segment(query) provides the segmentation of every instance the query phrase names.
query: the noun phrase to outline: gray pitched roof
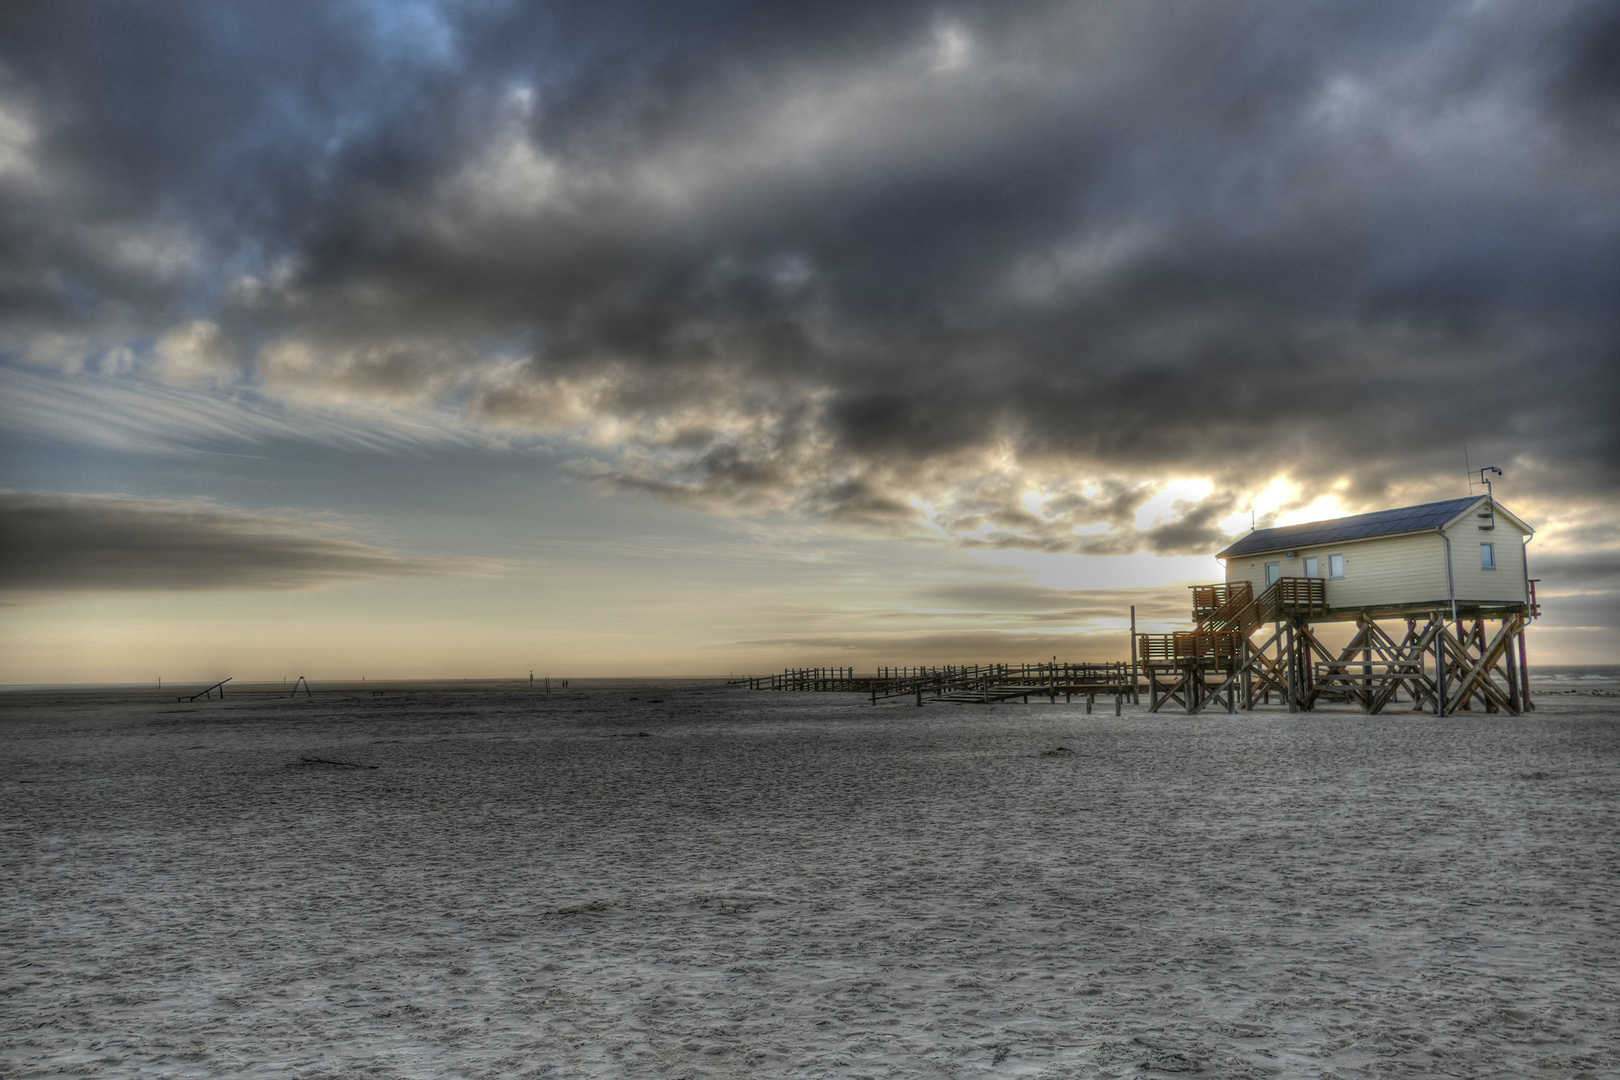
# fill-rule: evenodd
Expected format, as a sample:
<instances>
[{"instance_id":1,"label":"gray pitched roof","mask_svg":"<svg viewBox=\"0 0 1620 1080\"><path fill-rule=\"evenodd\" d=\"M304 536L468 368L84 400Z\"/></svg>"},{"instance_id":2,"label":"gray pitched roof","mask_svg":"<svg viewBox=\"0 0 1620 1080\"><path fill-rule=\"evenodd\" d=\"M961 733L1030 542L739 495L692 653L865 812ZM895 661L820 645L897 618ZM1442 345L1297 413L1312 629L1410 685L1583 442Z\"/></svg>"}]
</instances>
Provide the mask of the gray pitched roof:
<instances>
[{"instance_id":1,"label":"gray pitched roof","mask_svg":"<svg viewBox=\"0 0 1620 1080\"><path fill-rule=\"evenodd\" d=\"M1254 531L1215 556L1222 558L1434 529L1444 525L1484 498L1480 495L1470 497L1357 515L1343 518Z\"/></svg>"}]
</instances>

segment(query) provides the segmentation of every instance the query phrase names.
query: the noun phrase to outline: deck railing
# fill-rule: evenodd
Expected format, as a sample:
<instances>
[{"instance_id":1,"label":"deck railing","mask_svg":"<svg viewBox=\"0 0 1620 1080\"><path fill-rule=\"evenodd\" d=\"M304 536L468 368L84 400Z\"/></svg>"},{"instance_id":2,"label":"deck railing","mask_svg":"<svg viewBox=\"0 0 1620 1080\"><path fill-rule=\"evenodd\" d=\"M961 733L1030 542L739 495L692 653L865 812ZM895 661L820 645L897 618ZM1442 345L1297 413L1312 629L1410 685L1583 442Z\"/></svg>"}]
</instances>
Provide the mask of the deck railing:
<instances>
[{"instance_id":1,"label":"deck railing","mask_svg":"<svg viewBox=\"0 0 1620 1080\"><path fill-rule=\"evenodd\" d=\"M1217 612L1228 605L1235 595L1245 594L1252 600L1252 587L1248 581L1207 585L1189 586L1193 593L1193 618L1200 624Z\"/></svg>"},{"instance_id":2,"label":"deck railing","mask_svg":"<svg viewBox=\"0 0 1620 1080\"><path fill-rule=\"evenodd\" d=\"M1193 615L1199 630L1207 631L1226 630L1237 630L1248 632L1258 623L1252 610L1255 603L1252 584L1245 582L1235 582L1222 586L1194 588L1207 590L1214 594L1205 598L1211 602L1220 601L1212 607L1201 606L1196 590Z\"/></svg>"},{"instance_id":3,"label":"deck railing","mask_svg":"<svg viewBox=\"0 0 1620 1080\"><path fill-rule=\"evenodd\" d=\"M1214 669L1230 669L1242 660L1245 637L1239 630L1221 630L1138 635L1138 655L1145 668L1169 667L1200 667Z\"/></svg>"},{"instance_id":4,"label":"deck railing","mask_svg":"<svg viewBox=\"0 0 1620 1080\"><path fill-rule=\"evenodd\" d=\"M1273 621L1285 615L1323 615L1327 613L1325 580L1317 578L1283 577L1274 582L1259 598L1256 603L1257 613L1256 624Z\"/></svg>"},{"instance_id":5,"label":"deck railing","mask_svg":"<svg viewBox=\"0 0 1620 1080\"><path fill-rule=\"evenodd\" d=\"M1290 615L1323 615L1327 611L1324 579L1285 577L1274 582L1256 598L1253 585L1246 581L1207 586L1193 586L1193 617L1200 631L1239 631L1248 634L1261 624Z\"/></svg>"}]
</instances>

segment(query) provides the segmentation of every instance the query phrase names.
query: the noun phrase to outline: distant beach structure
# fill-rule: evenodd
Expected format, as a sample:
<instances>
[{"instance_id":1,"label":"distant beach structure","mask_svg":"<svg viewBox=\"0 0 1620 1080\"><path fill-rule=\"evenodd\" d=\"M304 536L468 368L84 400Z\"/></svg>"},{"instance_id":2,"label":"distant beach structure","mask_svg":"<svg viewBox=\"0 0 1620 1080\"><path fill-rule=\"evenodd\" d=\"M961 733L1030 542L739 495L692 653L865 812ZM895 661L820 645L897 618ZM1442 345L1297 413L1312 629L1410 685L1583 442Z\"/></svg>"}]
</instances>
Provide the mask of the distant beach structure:
<instances>
[{"instance_id":1,"label":"distant beach structure","mask_svg":"<svg viewBox=\"0 0 1620 1080\"><path fill-rule=\"evenodd\" d=\"M1487 494L1252 532L1216 555L1225 563L1225 584L1193 587L1194 632L1138 636L1137 649L1147 678L1151 710L1252 709L1276 698L1292 711L1310 710L1320 701L1350 701L1373 714L1400 700L1440 716L1474 707L1520 714L1531 709L1524 629L1539 613L1524 548L1535 529L1495 500ZM1358 630L1347 646L1335 652L1324 646L1312 627L1317 623L1355 621ZM1405 629L1380 625L1399 620Z\"/></svg>"}]
</instances>

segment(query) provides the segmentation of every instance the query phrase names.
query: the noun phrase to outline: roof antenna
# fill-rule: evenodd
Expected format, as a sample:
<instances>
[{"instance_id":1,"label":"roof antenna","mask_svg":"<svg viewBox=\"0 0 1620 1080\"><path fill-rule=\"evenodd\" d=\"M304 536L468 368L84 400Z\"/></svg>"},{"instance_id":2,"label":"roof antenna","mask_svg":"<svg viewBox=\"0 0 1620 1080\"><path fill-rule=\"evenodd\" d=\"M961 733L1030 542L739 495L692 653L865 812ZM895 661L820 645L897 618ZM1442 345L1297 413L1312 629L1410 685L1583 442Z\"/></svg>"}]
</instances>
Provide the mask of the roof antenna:
<instances>
[{"instance_id":1,"label":"roof antenna","mask_svg":"<svg viewBox=\"0 0 1620 1080\"><path fill-rule=\"evenodd\" d=\"M1503 475L1502 471L1499 467L1489 466L1481 469L1479 472L1481 478L1479 483L1486 487L1488 497L1493 497L1492 484L1487 474Z\"/></svg>"},{"instance_id":2,"label":"roof antenna","mask_svg":"<svg viewBox=\"0 0 1620 1080\"><path fill-rule=\"evenodd\" d=\"M1464 443L1465 461L1465 473L1468 483L1468 494L1472 495L1474 486L1473 475L1466 445Z\"/></svg>"},{"instance_id":3,"label":"roof antenna","mask_svg":"<svg viewBox=\"0 0 1620 1080\"><path fill-rule=\"evenodd\" d=\"M1255 531L1256 527L1255 512L1253 508L1251 508L1251 532Z\"/></svg>"}]
</instances>

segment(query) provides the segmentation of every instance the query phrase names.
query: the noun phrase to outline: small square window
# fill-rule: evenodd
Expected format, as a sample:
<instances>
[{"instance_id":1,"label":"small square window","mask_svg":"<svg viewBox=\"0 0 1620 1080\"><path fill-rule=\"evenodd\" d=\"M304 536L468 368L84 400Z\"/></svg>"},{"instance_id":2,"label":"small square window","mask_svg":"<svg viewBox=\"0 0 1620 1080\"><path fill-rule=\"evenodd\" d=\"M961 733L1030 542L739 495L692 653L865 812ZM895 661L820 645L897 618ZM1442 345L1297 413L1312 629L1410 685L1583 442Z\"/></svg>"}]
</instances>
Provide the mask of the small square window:
<instances>
[{"instance_id":1,"label":"small square window","mask_svg":"<svg viewBox=\"0 0 1620 1080\"><path fill-rule=\"evenodd\" d=\"M1481 570L1494 571L1496 568L1494 553L1494 543L1482 542L1480 548Z\"/></svg>"},{"instance_id":2,"label":"small square window","mask_svg":"<svg viewBox=\"0 0 1620 1080\"><path fill-rule=\"evenodd\" d=\"M1319 558L1315 556L1311 556L1304 559L1304 576L1308 578L1315 578L1320 577Z\"/></svg>"},{"instance_id":3,"label":"small square window","mask_svg":"<svg viewBox=\"0 0 1620 1080\"><path fill-rule=\"evenodd\" d=\"M1269 562L1265 564L1265 577L1267 586L1274 584L1280 577L1280 562Z\"/></svg>"},{"instance_id":4,"label":"small square window","mask_svg":"<svg viewBox=\"0 0 1620 1080\"><path fill-rule=\"evenodd\" d=\"M1341 554L1330 554L1329 559L1329 576L1330 580L1339 580L1345 578L1345 569L1344 556Z\"/></svg>"}]
</instances>

